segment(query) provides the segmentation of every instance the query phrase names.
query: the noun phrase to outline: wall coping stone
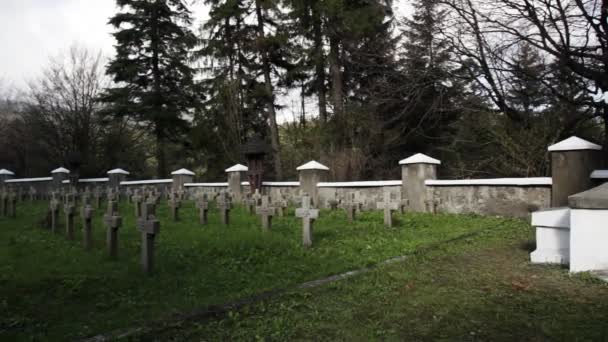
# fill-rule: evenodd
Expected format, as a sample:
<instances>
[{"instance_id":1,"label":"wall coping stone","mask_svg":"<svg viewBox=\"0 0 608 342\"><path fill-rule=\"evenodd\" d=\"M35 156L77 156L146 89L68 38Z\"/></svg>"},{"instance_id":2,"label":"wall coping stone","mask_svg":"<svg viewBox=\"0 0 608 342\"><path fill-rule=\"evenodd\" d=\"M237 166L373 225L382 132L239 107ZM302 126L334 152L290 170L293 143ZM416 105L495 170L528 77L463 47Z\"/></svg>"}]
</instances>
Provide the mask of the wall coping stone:
<instances>
[{"instance_id":1,"label":"wall coping stone","mask_svg":"<svg viewBox=\"0 0 608 342\"><path fill-rule=\"evenodd\" d=\"M552 186L552 177L532 177L530 178L508 178L486 179L475 179L453 180L426 180L425 183L428 186Z\"/></svg>"},{"instance_id":2,"label":"wall coping stone","mask_svg":"<svg viewBox=\"0 0 608 342\"><path fill-rule=\"evenodd\" d=\"M128 181L124 181L120 182L120 185L139 185L156 184L160 184L173 183L173 179L155 179L153 180L148 180Z\"/></svg>"},{"instance_id":3,"label":"wall coping stone","mask_svg":"<svg viewBox=\"0 0 608 342\"><path fill-rule=\"evenodd\" d=\"M54 179L51 177L39 177L37 178L23 178L17 179L5 180L5 183L15 183L32 182L36 182L51 181Z\"/></svg>"}]
</instances>

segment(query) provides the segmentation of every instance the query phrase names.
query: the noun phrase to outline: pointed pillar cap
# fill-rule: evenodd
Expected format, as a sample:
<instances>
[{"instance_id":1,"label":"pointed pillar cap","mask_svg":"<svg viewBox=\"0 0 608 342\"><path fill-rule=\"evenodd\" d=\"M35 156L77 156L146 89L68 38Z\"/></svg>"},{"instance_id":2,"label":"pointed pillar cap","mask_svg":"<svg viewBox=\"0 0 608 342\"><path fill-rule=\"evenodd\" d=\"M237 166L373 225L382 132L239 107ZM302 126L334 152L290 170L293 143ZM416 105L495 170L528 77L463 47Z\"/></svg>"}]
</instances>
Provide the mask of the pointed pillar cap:
<instances>
[{"instance_id":1,"label":"pointed pillar cap","mask_svg":"<svg viewBox=\"0 0 608 342\"><path fill-rule=\"evenodd\" d=\"M399 165L418 164L428 164L441 165L441 161L437 159L433 158L421 153L418 153L408 158L404 159L399 162Z\"/></svg>"},{"instance_id":2,"label":"pointed pillar cap","mask_svg":"<svg viewBox=\"0 0 608 342\"><path fill-rule=\"evenodd\" d=\"M120 174L127 175L131 174L129 172L125 170L120 168L116 168L116 169L111 170L106 173L109 174Z\"/></svg>"},{"instance_id":3,"label":"pointed pillar cap","mask_svg":"<svg viewBox=\"0 0 608 342\"><path fill-rule=\"evenodd\" d=\"M320 170L329 171L329 168L326 166L318 162L313 160L314 161L311 161L296 168L297 171L310 170Z\"/></svg>"},{"instance_id":4,"label":"pointed pillar cap","mask_svg":"<svg viewBox=\"0 0 608 342\"><path fill-rule=\"evenodd\" d=\"M0 169L0 175L10 175L14 176L15 175L14 172L11 171L6 169Z\"/></svg>"},{"instance_id":5,"label":"pointed pillar cap","mask_svg":"<svg viewBox=\"0 0 608 342\"><path fill-rule=\"evenodd\" d=\"M60 167L50 172L53 174L60 173L65 173L69 174L70 172L71 171L63 167Z\"/></svg>"},{"instance_id":6,"label":"pointed pillar cap","mask_svg":"<svg viewBox=\"0 0 608 342\"><path fill-rule=\"evenodd\" d=\"M191 171L184 168L180 169L172 172L171 174L174 175L185 175L194 176L195 174L195 173Z\"/></svg>"},{"instance_id":7,"label":"pointed pillar cap","mask_svg":"<svg viewBox=\"0 0 608 342\"><path fill-rule=\"evenodd\" d=\"M570 151L581 150L602 150L602 147L596 144L592 143L588 141L575 136L569 138L555 144L549 147L548 150L550 152Z\"/></svg>"},{"instance_id":8,"label":"pointed pillar cap","mask_svg":"<svg viewBox=\"0 0 608 342\"><path fill-rule=\"evenodd\" d=\"M241 164L237 164L225 170L226 173L237 172L244 172L248 171L248 167Z\"/></svg>"}]
</instances>

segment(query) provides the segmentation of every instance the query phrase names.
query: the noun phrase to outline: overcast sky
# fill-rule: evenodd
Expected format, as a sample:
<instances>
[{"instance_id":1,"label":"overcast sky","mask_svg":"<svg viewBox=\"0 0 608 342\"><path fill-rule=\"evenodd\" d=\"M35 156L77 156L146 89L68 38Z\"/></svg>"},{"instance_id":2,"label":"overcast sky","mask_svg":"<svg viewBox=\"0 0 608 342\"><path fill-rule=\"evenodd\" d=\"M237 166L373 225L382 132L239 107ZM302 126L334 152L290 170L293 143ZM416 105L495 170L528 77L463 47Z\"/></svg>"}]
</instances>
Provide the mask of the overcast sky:
<instances>
[{"instance_id":1,"label":"overcast sky","mask_svg":"<svg viewBox=\"0 0 608 342\"><path fill-rule=\"evenodd\" d=\"M3 82L5 87L12 85L22 87L27 81L35 77L46 64L50 57L57 56L74 44L101 51L107 56L112 56L114 39L110 34L113 30L107 23L108 19L116 12L115 0L0 0L0 86ZM191 7L195 17L199 23L207 17L207 12L201 0ZM397 3L404 3L408 0L398 0ZM192 0L186 0L191 4ZM399 12L405 12L402 8Z\"/></svg>"}]
</instances>

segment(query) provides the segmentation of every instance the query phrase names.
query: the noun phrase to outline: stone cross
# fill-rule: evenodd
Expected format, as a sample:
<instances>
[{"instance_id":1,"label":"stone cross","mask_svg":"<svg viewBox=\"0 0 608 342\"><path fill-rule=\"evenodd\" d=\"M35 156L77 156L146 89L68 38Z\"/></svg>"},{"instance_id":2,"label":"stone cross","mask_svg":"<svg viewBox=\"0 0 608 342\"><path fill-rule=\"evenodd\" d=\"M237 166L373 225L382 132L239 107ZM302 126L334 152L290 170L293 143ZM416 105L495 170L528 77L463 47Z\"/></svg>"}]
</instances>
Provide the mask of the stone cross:
<instances>
[{"instance_id":1,"label":"stone cross","mask_svg":"<svg viewBox=\"0 0 608 342\"><path fill-rule=\"evenodd\" d=\"M180 200L185 200L186 198L186 196L187 192L182 188L181 188L176 192L178 196L179 201Z\"/></svg>"},{"instance_id":2,"label":"stone cross","mask_svg":"<svg viewBox=\"0 0 608 342\"><path fill-rule=\"evenodd\" d=\"M248 211L249 214L253 214L255 212L256 204L257 201L250 195L244 202Z\"/></svg>"},{"instance_id":3,"label":"stone cross","mask_svg":"<svg viewBox=\"0 0 608 342\"><path fill-rule=\"evenodd\" d=\"M152 273L154 261L154 245L155 237L160 231L160 223L155 216L155 203L151 202L145 202L143 211L145 212L145 216L138 219L138 227L142 234L142 243L141 260L143 269L146 274Z\"/></svg>"},{"instance_id":4,"label":"stone cross","mask_svg":"<svg viewBox=\"0 0 608 342\"><path fill-rule=\"evenodd\" d=\"M16 218L16 211L18 196L14 191L11 191L8 195L9 208L8 215L8 216L12 218Z\"/></svg>"},{"instance_id":5,"label":"stone cross","mask_svg":"<svg viewBox=\"0 0 608 342\"><path fill-rule=\"evenodd\" d=\"M107 188L107 201L110 202L118 201L119 199L118 193L112 188Z\"/></svg>"},{"instance_id":6,"label":"stone cross","mask_svg":"<svg viewBox=\"0 0 608 342\"><path fill-rule=\"evenodd\" d=\"M0 201L1 211L3 216L8 216L8 204L9 198L8 200L8 195L7 191L2 191L0 194Z\"/></svg>"},{"instance_id":7,"label":"stone cross","mask_svg":"<svg viewBox=\"0 0 608 342\"><path fill-rule=\"evenodd\" d=\"M346 199L341 203L340 204L340 208L344 209L347 215L347 221L352 223L355 219L358 205L355 201L354 196L354 194L348 194L347 196L346 194Z\"/></svg>"},{"instance_id":8,"label":"stone cross","mask_svg":"<svg viewBox=\"0 0 608 342\"><path fill-rule=\"evenodd\" d=\"M57 225L59 210L60 202L55 197L55 193L52 193L49 208L51 212L51 230L54 234L57 230Z\"/></svg>"},{"instance_id":9,"label":"stone cross","mask_svg":"<svg viewBox=\"0 0 608 342\"><path fill-rule=\"evenodd\" d=\"M355 191L354 194L353 198L353 202L356 204L357 212L360 213L363 211L364 204L364 200L361 199L361 195L360 191Z\"/></svg>"},{"instance_id":10,"label":"stone cross","mask_svg":"<svg viewBox=\"0 0 608 342\"><path fill-rule=\"evenodd\" d=\"M168 203L171 209L171 214L172 218L175 222L179 220L179 210L181 206L181 200L179 199L179 195L175 194L171 194Z\"/></svg>"},{"instance_id":11,"label":"stone cross","mask_svg":"<svg viewBox=\"0 0 608 342\"><path fill-rule=\"evenodd\" d=\"M118 230L122 224L122 218L118 212L118 202L114 201L110 201L108 204L107 211L104 217L104 222L106 226L107 232L107 246L110 258L116 258L118 253Z\"/></svg>"},{"instance_id":12,"label":"stone cross","mask_svg":"<svg viewBox=\"0 0 608 342\"><path fill-rule=\"evenodd\" d=\"M36 199L37 193L36 189L32 186L30 186L29 191L29 198L31 202L32 202Z\"/></svg>"},{"instance_id":13,"label":"stone cross","mask_svg":"<svg viewBox=\"0 0 608 342\"><path fill-rule=\"evenodd\" d=\"M402 199L399 206L400 208L400 212L403 214L405 214L406 210L409 206L409 199Z\"/></svg>"},{"instance_id":14,"label":"stone cross","mask_svg":"<svg viewBox=\"0 0 608 342\"><path fill-rule=\"evenodd\" d=\"M326 206L331 210L335 210L338 208L339 202L337 198L337 192L334 192L333 197L328 199L326 202Z\"/></svg>"},{"instance_id":15,"label":"stone cross","mask_svg":"<svg viewBox=\"0 0 608 342\"><path fill-rule=\"evenodd\" d=\"M95 200L95 208L99 208L98 209L101 207L101 203L102 193L100 188L98 187L96 187L94 191L93 196Z\"/></svg>"},{"instance_id":16,"label":"stone cross","mask_svg":"<svg viewBox=\"0 0 608 342\"><path fill-rule=\"evenodd\" d=\"M232 205L230 197L226 194L227 193L221 192L217 199L217 207L219 208L221 215L222 222L225 226L229 224L229 218L230 210L232 209Z\"/></svg>"},{"instance_id":17,"label":"stone cross","mask_svg":"<svg viewBox=\"0 0 608 342\"><path fill-rule=\"evenodd\" d=\"M127 201L130 203L134 202L133 201L133 190L130 189L132 188L127 188L127 190L125 190L125 194L127 197ZM138 215L137 217L139 217Z\"/></svg>"},{"instance_id":18,"label":"stone cross","mask_svg":"<svg viewBox=\"0 0 608 342\"><path fill-rule=\"evenodd\" d=\"M144 198L143 197L138 189L136 189L131 197L131 200L134 205L135 213L135 217L138 218L142 216L142 203Z\"/></svg>"},{"instance_id":19,"label":"stone cross","mask_svg":"<svg viewBox=\"0 0 608 342\"><path fill-rule=\"evenodd\" d=\"M384 225L389 228L392 227L392 211L398 210L399 208L400 203L396 202L391 202L391 197L390 192L386 191L384 193L384 197L383 202L378 202L377 204L377 208L379 209L383 209L384 211Z\"/></svg>"},{"instance_id":20,"label":"stone cross","mask_svg":"<svg viewBox=\"0 0 608 342\"><path fill-rule=\"evenodd\" d=\"M75 203L73 194L69 194L65 196L64 208L63 206L66 222L66 231L66 235L67 239L72 240L74 239L74 218L76 211Z\"/></svg>"},{"instance_id":21,"label":"stone cross","mask_svg":"<svg viewBox=\"0 0 608 342\"><path fill-rule=\"evenodd\" d=\"M262 228L266 231L270 229L272 224L272 219L275 214L275 208L270 206L270 200L269 196L262 196L262 203L260 207L256 208L257 214L261 216L262 222Z\"/></svg>"},{"instance_id":22,"label":"stone cross","mask_svg":"<svg viewBox=\"0 0 608 342\"><path fill-rule=\"evenodd\" d=\"M279 193L278 200L274 201L272 205L276 210L278 213L280 217L284 217L286 214L286 210L288 206L288 202L287 201L279 191Z\"/></svg>"},{"instance_id":23,"label":"stone cross","mask_svg":"<svg viewBox=\"0 0 608 342\"><path fill-rule=\"evenodd\" d=\"M308 248L312 246L313 224L315 220L319 217L319 210L311 208L311 199L308 195L302 196L302 208L297 208L295 213L296 217L302 218L303 222L303 245Z\"/></svg>"},{"instance_id":24,"label":"stone cross","mask_svg":"<svg viewBox=\"0 0 608 342\"><path fill-rule=\"evenodd\" d=\"M85 250L90 250L92 247L92 222L93 214L94 210L90 204L91 203L84 203L81 209L81 216L83 220L83 246Z\"/></svg>"},{"instance_id":25,"label":"stone cross","mask_svg":"<svg viewBox=\"0 0 608 342\"><path fill-rule=\"evenodd\" d=\"M205 225L208 223L208 215L209 205L206 194L204 194L197 202L197 207L199 210L199 220L200 224Z\"/></svg>"}]
</instances>

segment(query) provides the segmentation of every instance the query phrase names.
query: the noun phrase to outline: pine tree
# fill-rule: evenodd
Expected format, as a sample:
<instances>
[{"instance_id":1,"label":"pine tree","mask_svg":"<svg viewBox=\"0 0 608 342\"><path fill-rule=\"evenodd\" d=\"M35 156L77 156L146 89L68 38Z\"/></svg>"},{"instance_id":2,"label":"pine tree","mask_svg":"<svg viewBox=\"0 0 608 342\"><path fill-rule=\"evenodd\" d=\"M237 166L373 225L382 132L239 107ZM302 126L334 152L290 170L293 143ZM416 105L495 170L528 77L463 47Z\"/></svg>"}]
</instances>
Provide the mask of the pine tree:
<instances>
[{"instance_id":1,"label":"pine tree","mask_svg":"<svg viewBox=\"0 0 608 342\"><path fill-rule=\"evenodd\" d=\"M512 66L511 76L509 80L510 87L507 97L511 107L520 112L523 116L525 123L529 125L530 120L533 116L547 100L547 90L541 81L546 71L544 63L538 51L528 44L522 43L518 48L517 53L510 62Z\"/></svg>"},{"instance_id":2,"label":"pine tree","mask_svg":"<svg viewBox=\"0 0 608 342\"><path fill-rule=\"evenodd\" d=\"M404 34L405 40L402 58L404 80L408 80L400 89L403 95L404 103L396 116L392 120L394 127L390 128L401 133L402 140L393 147L403 150L424 151L431 145L437 146L449 142L449 135L445 133L460 114L458 102L463 96L463 86L459 80L456 69L451 63L451 51L446 41L441 38L441 21L445 16L445 11L440 8L437 0L420 0L414 3L415 12L412 19L406 21Z\"/></svg>"},{"instance_id":3,"label":"pine tree","mask_svg":"<svg viewBox=\"0 0 608 342\"><path fill-rule=\"evenodd\" d=\"M188 121L184 118L196 105L197 100L194 79L195 70L189 64L189 55L198 40L188 27L192 24L191 14L184 2L180 0L116 0L120 11L108 21L117 31L113 34L116 40L116 56L107 66L107 73L113 76L116 86L108 88L101 101L112 103L110 113L118 117L129 116L143 123L149 124L156 140L157 176L161 177L167 175L167 162L165 152L165 143L184 133L188 126Z\"/></svg>"}]
</instances>

